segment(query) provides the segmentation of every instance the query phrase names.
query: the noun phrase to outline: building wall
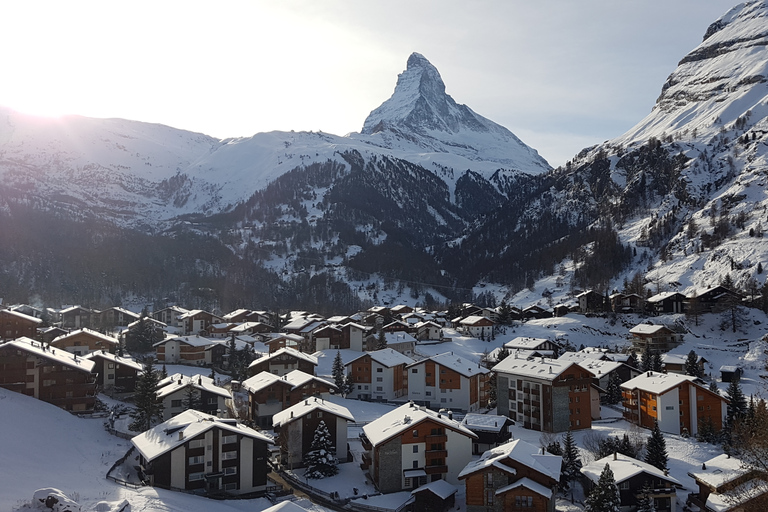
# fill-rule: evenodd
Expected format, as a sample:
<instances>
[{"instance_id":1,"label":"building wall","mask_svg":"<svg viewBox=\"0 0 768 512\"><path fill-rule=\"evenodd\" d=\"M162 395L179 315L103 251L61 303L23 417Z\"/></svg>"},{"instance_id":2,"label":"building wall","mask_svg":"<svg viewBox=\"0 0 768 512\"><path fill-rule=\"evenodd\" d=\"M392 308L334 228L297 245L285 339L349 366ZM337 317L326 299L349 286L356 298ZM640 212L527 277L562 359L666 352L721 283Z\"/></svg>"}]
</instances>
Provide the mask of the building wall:
<instances>
[{"instance_id":1,"label":"building wall","mask_svg":"<svg viewBox=\"0 0 768 512\"><path fill-rule=\"evenodd\" d=\"M379 490L383 493L402 491L404 485L401 440L401 436L395 436L394 438L374 448L375 452L374 464L372 465L374 480Z\"/></svg>"},{"instance_id":2,"label":"building wall","mask_svg":"<svg viewBox=\"0 0 768 512\"><path fill-rule=\"evenodd\" d=\"M472 450L472 439L466 435L446 428L447 438L446 449L448 453L446 460L448 471L445 475L444 479L448 482L454 485L460 485L458 478L458 473L473 459Z\"/></svg>"},{"instance_id":3,"label":"building wall","mask_svg":"<svg viewBox=\"0 0 768 512\"><path fill-rule=\"evenodd\" d=\"M657 416L659 424L659 428L664 432L675 434L680 434L680 412L679 405L680 395L676 386L665 393L657 396L656 406L657 408Z\"/></svg>"}]
</instances>

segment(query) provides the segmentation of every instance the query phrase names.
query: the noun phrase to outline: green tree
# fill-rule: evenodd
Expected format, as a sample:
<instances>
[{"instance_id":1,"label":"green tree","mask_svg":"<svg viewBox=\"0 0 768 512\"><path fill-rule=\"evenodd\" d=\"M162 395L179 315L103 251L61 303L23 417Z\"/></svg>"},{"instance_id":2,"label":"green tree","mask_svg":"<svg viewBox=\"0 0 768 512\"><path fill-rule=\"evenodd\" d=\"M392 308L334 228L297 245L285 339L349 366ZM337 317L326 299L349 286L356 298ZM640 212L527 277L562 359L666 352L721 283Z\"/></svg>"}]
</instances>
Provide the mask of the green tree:
<instances>
[{"instance_id":1,"label":"green tree","mask_svg":"<svg viewBox=\"0 0 768 512\"><path fill-rule=\"evenodd\" d=\"M137 380L134 398L134 408L130 414L132 421L129 425L129 429L135 432L142 432L147 430L162 420L164 407L162 402L157 396L157 385L159 381L159 376L154 368L152 359L147 358L144 363L144 370Z\"/></svg>"},{"instance_id":2,"label":"green tree","mask_svg":"<svg viewBox=\"0 0 768 512\"><path fill-rule=\"evenodd\" d=\"M385 333L383 328L380 328L379 332L378 333L377 341L376 350L381 350L387 348L386 334Z\"/></svg>"},{"instance_id":3,"label":"green tree","mask_svg":"<svg viewBox=\"0 0 768 512\"><path fill-rule=\"evenodd\" d=\"M646 482L643 487L640 495L638 499L638 505L637 512L656 512L653 496L651 495L652 491L648 483Z\"/></svg>"},{"instance_id":4,"label":"green tree","mask_svg":"<svg viewBox=\"0 0 768 512\"><path fill-rule=\"evenodd\" d=\"M702 377L703 372L701 368L698 363L698 357L694 350L691 350L688 355L685 364L685 374L696 377Z\"/></svg>"},{"instance_id":5,"label":"green tree","mask_svg":"<svg viewBox=\"0 0 768 512\"><path fill-rule=\"evenodd\" d=\"M607 462L597 482L589 494L585 502L585 512L620 512L620 494L615 482L615 477Z\"/></svg>"},{"instance_id":6,"label":"green tree","mask_svg":"<svg viewBox=\"0 0 768 512\"><path fill-rule=\"evenodd\" d=\"M645 462L661 470L666 470L668 463L668 457L665 440L659 426L658 421L655 421L651 436L649 436L646 446L646 451Z\"/></svg>"},{"instance_id":7,"label":"green tree","mask_svg":"<svg viewBox=\"0 0 768 512\"><path fill-rule=\"evenodd\" d=\"M343 386L342 391L342 395L345 397L352 393L353 393L355 384L351 373L347 373L345 377Z\"/></svg>"},{"instance_id":8,"label":"green tree","mask_svg":"<svg viewBox=\"0 0 768 512\"><path fill-rule=\"evenodd\" d=\"M332 367L332 375L336 386L340 394L343 394L343 390L345 377L344 372L344 366L340 351L337 350L337 353L334 359Z\"/></svg>"},{"instance_id":9,"label":"green tree","mask_svg":"<svg viewBox=\"0 0 768 512\"><path fill-rule=\"evenodd\" d=\"M190 383L187 387L185 391L185 395L182 401L182 405L184 410L189 410L191 409L200 411L202 408L202 401L200 397L199 391Z\"/></svg>"},{"instance_id":10,"label":"green tree","mask_svg":"<svg viewBox=\"0 0 768 512\"><path fill-rule=\"evenodd\" d=\"M622 399L622 391L620 386L622 382L617 372L614 371L610 374L604 397L604 402L607 404L615 404L619 403Z\"/></svg>"},{"instance_id":11,"label":"green tree","mask_svg":"<svg viewBox=\"0 0 768 512\"><path fill-rule=\"evenodd\" d=\"M720 395L720 390L715 379L711 379L708 389L712 392L718 395Z\"/></svg>"},{"instance_id":12,"label":"green tree","mask_svg":"<svg viewBox=\"0 0 768 512\"><path fill-rule=\"evenodd\" d=\"M325 422L321 421L315 430L313 439L309 450L304 457L304 462L306 466L305 477L315 479L324 478L338 474L337 462L335 458L335 448L329 431L326 426Z\"/></svg>"},{"instance_id":13,"label":"green tree","mask_svg":"<svg viewBox=\"0 0 768 512\"><path fill-rule=\"evenodd\" d=\"M637 357L637 354L634 349L632 349L629 354L629 356L626 362L627 365L631 367L636 369L640 369L640 364Z\"/></svg>"},{"instance_id":14,"label":"green tree","mask_svg":"<svg viewBox=\"0 0 768 512\"><path fill-rule=\"evenodd\" d=\"M563 489L569 489L573 481L577 480L581 475L580 470L582 466L579 450L574 439L572 431L568 430L563 438L562 457L563 457L560 484Z\"/></svg>"}]
</instances>

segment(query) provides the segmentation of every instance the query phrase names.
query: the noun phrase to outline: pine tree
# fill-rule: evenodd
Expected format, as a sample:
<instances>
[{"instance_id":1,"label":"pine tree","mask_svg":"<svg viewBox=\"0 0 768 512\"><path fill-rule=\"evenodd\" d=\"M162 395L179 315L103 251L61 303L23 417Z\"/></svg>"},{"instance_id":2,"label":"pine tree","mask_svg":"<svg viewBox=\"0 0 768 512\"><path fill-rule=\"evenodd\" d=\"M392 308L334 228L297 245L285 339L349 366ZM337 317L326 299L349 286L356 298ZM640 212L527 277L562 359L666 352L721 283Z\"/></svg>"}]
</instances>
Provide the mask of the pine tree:
<instances>
[{"instance_id":1,"label":"pine tree","mask_svg":"<svg viewBox=\"0 0 768 512\"><path fill-rule=\"evenodd\" d=\"M335 458L335 449L329 432L324 421L321 421L315 431L313 440L309 450L304 457L304 462L307 467L305 471L305 477L315 479L336 475L338 472L337 462Z\"/></svg>"},{"instance_id":2,"label":"pine tree","mask_svg":"<svg viewBox=\"0 0 768 512\"><path fill-rule=\"evenodd\" d=\"M585 512L619 512L621 504L619 491L616 485L614 475L608 463L606 464L596 484L585 501Z\"/></svg>"},{"instance_id":3,"label":"pine tree","mask_svg":"<svg viewBox=\"0 0 768 512\"><path fill-rule=\"evenodd\" d=\"M164 362L161 369L161 379L164 379L168 377L167 369L166 366L165 362Z\"/></svg>"},{"instance_id":4,"label":"pine tree","mask_svg":"<svg viewBox=\"0 0 768 512\"><path fill-rule=\"evenodd\" d=\"M648 439L646 446L646 451L645 462L661 470L667 469L668 459L668 455L666 449L666 444L662 433L659 427L658 421L655 421L651 435Z\"/></svg>"},{"instance_id":5,"label":"pine tree","mask_svg":"<svg viewBox=\"0 0 768 512\"><path fill-rule=\"evenodd\" d=\"M606 392L604 398L606 404L616 404L620 402L622 398L621 380L617 372L612 372L609 377L608 383L606 387Z\"/></svg>"},{"instance_id":6,"label":"pine tree","mask_svg":"<svg viewBox=\"0 0 768 512\"><path fill-rule=\"evenodd\" d=\"M144 364L144 371L137 380L134 398L134 408L129 415L133 421L129 424L129 429L135 432L142 432L147 430L162 420L164 407L162 402L157 396L156 392L159 379L157 372L155 372L152 360L148 358Z\"/></svg>"},{"instance_id":7,"label":"pine tree","mask_svg":"<svg viewBox=\"0 0 768 512\"><path fill-rule=\"evenodd\" d=\"M638 505L637 512L656 512L654 500L651 494L652 491L648 483L646 482L642 489L641 493L638 499Z\"/></svg>"},{"instance_id":8,"label":"pine tree","mask_svg":"<svg viewBox=\"0 0 768 512\"><path fill-rule=\"evenodd\" d=\"M339 393L343 394L343 389L345 377L344 374L344 365L341 356L340 351L337 350L337 353L334 359L332 367L332 375L336 386L339 391Z\"/></svg>"},{"instance_id":9,"label":"pine tree","mask_svg":"<svg viewBox=\"0 0 768 512\"><path fill-rule=\"evenodd\" d=\"M663 368L663 364L661 359L661 355L658 353L654 353L651 358L651 370L657 372L661 372Z\"/></svg>"},{"instance_id":10,"label":"pine tree","mask_svg":"<svg viewBox=\"0 0 768 512\"><path fill-rule=\"evenodd\" d=\"M698 363L698 358L695 351L691 350L688 355L685 364L685 374L696 377L702 377L702 370Z\"/></svg>"},{"instance_id":11,"label":"pine tree","mask_svg":"<svg viewBox=\"0 0 768 512\"><path fill-rule=\"evenodd\" d=\"M345 376L342 390L342 394L345 399L348 395L353 393L355 384L351 373L349 373Z\"/></svg>"},{"instance_id":12,"label":"pine tree","mask_svg":"<svg viewBox=\"0 0 768 512\"><path fill-rule=\"evenodd\" d=\"M629 356L626 362L627 365L633 368L639 369L640 368L640 364L638 361L637 355L634 349L630 351Z\"/></svg>"},{"instance_id":13,"label":"pine tree","mask_svg":"<svg viewBox=\"0 0 768 512\"><path fill-rule=\"evenodd\" d=\"M708 390L718 395L720 395L720 390L715 379L714 379L710 382Z\"/></svg>"},{"instance_id":14,"label":"pine tree","mask_svg":"<svg viewBox=\"0 0 768 512\"><path fill-rule=\"evenodd\" d=\"M571 430L568 430L563 439L562 454L562 468L560 482L562 489L569 489L572 481L578 479L581 475L580 471L582 464L578 448L576 444Z\"/></svg>"},{"instance_id":15,"label":"pine tree","mask_svg":"<svg viewBox=\"0 0 768 512\"><path fill-rule=\"evenodd\" d=\"M386 334L385 333L383 329L380 329L378 335L377 341L376 350L381 350L387 348Z\"/></svg>"},{"instance_id":16,"label":"pine tree","mask_svg":"<svg viewBox=\"0 0 768 512\"><path fill-rule=\"evenodd\" d=\"M202 410L202 402L199 393L191 383L187 386L185 393L184 399L182 401L182 405L185 410Z\"/></svg>"},{"instance_id":17,"label":"pine tree","mask_svg":"<svg viewBox=\"0 0 768 512\"><path fill-rule=\"evenodd\" d=\"M642 359L640 363L640 368L642 372L649 372L652 368L652 361L653 355L650 348L650 345L646 344L643 351L642 355Z\"/></svg>"},{"instance_id":18,"label":"pine tree","mask_svg":"<svg viewBox=\"0 0 768 512\"><path fill-rule=\"evenodd\" d=\"M732 425L746 417L748 405L739 383L739 379L732 379L726 391L726 397L730 402L727 407L727 423Z\"/></svg>"}]
</instances>

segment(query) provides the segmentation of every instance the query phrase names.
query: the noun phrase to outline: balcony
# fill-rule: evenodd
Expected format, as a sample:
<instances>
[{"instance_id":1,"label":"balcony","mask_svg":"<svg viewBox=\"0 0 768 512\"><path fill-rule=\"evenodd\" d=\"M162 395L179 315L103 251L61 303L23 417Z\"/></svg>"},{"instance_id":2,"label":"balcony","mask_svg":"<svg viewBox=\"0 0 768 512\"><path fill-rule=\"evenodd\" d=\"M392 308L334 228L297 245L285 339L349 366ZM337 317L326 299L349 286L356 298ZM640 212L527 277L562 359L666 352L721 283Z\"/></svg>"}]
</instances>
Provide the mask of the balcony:
<instances>
[{"instance_id":1,"label":"balcony","mask_svg":"<svg viewBox=\"0 0 768 512\"><path fill-rule=\"evenodd\" d=\"M426 437L426 441L428 444L439 443L446 443L447 441L447 435L443 434L439 434L441 435L427 435Z\"/></svg>"},{"instance_id":2,"label":"balcony","mask_svg":"<svg viewBox=\"0 0 768 512\"><path fill-rule=\"evenodd\" d=\"M447 456L447 450L443 449L441 450L426 450L425 455L429 458L446 458Z\"/></svg>"},{"instance_id":3,"label":"balcony","mask_svg":"<svg viewBox=\"0 0 768 512\"><path fill-rule=\"evenodd\" d=\"M361 432L359 435L360 441L361 439L362 446L364 450L370 450L374 447L370 441L365 434L365 433Z\"/></svg>"},{"instance_id":4,"label":"balcony","mask_svg":"<svg viewBox=\"0 0 768 512\"><path fill-rule=\"evenodd\" d=\"M425 471L428 475L442 473L447 473L448 469L446 465L428 465L424 467Z\"/></svg>"}]
</instances>

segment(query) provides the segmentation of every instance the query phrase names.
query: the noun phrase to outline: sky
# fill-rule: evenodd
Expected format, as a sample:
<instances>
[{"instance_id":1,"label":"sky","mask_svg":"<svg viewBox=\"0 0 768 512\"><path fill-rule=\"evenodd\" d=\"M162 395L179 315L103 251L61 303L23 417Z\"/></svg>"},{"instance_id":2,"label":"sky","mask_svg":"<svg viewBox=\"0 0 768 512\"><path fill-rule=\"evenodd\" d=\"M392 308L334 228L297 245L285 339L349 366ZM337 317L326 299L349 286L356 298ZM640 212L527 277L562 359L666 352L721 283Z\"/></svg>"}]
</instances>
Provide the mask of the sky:
<instances>
[{"instance_id":1,"label":"sky","mask_svg":"<svg viewBox=\"0 0 768 512\"><path fill-rule=\"evenodd\" d=\"M246 136L273 130L318 130L339 135L360 131L367 115L390 96L411 52L420 52L441 72L448 95L512 131L555 166L563 164L581 149L621 135L650 112L664 82L681 58L700 43L708 26L738 2L731 0L430 0L216 1L46 1L0 2L0 49L0 105L36 115L78 114L93 117L116 117L168 125L222 138Z\"/></svg>"}]
</instances>

